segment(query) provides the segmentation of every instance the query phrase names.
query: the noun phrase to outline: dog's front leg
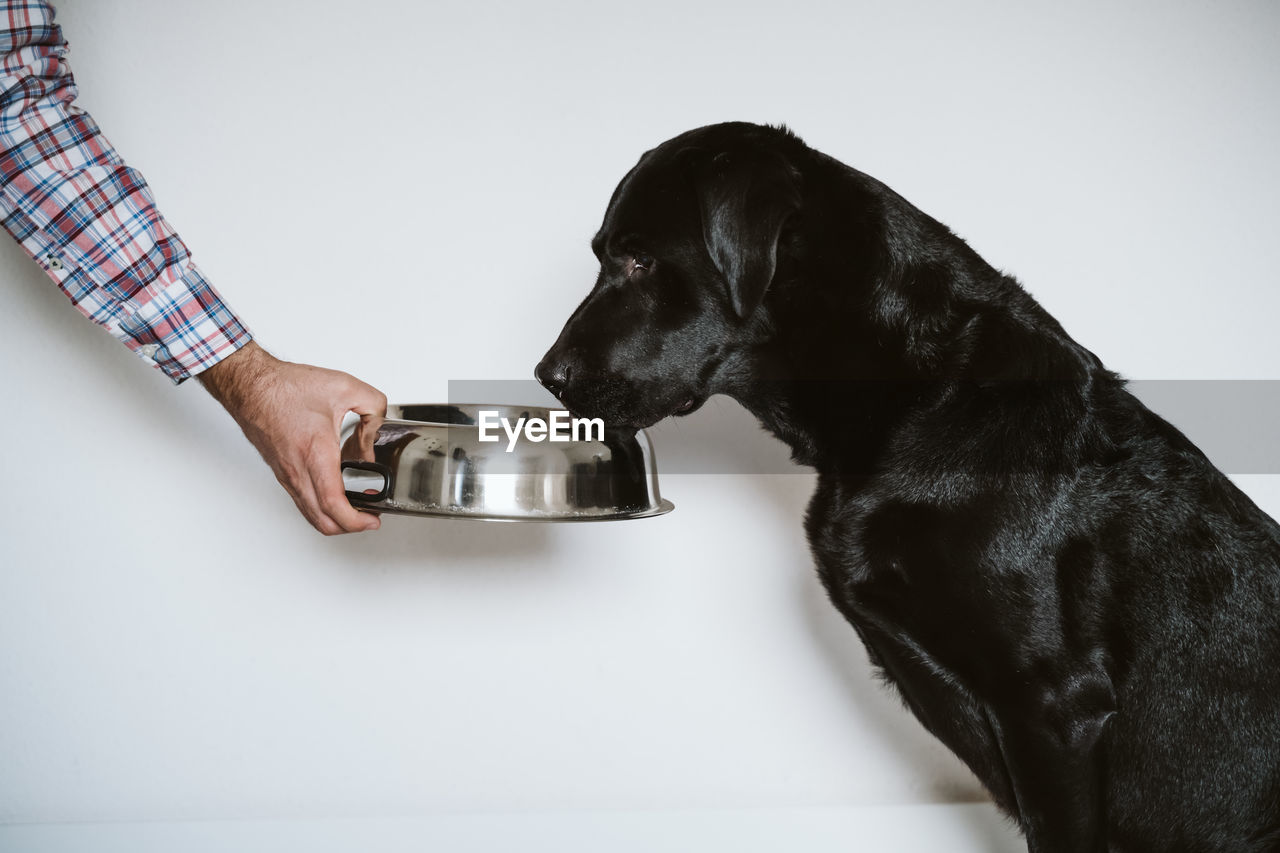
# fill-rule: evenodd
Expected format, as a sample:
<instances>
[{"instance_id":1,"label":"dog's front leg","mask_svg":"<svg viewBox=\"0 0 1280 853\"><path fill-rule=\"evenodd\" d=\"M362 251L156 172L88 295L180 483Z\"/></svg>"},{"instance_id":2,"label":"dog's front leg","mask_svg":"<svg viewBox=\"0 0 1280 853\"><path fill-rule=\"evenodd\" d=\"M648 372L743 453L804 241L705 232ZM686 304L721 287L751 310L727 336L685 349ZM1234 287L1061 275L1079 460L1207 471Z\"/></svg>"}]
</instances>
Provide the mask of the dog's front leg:
<instances>
[{"instance_id":1,"label":"dog's front leg","mask_svg":"<svg viewBox=\"0 0 1280 853\"><path fill-rule=\"evenodd\" d=\"M1115 712L1109 680L1100 674L1072 679L1066 688L1043 689L1035 698L1018 697L987 706L987 716L1006 767L1030 853L1099 853L1108 850L1103 771L1099 742L1107 719Z\"/></svg>"}]
</instances>

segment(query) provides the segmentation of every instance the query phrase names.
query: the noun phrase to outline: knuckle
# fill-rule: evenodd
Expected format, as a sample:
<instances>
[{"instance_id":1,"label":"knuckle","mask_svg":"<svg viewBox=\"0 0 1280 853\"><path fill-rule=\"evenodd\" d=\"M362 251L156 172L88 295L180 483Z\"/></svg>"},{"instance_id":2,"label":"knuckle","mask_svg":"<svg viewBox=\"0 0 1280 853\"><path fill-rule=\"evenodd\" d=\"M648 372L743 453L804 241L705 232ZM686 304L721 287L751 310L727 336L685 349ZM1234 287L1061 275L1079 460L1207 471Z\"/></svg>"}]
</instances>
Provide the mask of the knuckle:
<instances>
[{"instance_id":1,"label":"knuckle","mask_svg":"<svg viewBox=\"0 0 1280 853\"><path fill-rule=\"evenodd\" d=\"M320 500L320 505L323 510L331 516L343 514L350 509L350 505L345 498L341 498L333 495L324 495Z\"/></svg>"}]
</instances>

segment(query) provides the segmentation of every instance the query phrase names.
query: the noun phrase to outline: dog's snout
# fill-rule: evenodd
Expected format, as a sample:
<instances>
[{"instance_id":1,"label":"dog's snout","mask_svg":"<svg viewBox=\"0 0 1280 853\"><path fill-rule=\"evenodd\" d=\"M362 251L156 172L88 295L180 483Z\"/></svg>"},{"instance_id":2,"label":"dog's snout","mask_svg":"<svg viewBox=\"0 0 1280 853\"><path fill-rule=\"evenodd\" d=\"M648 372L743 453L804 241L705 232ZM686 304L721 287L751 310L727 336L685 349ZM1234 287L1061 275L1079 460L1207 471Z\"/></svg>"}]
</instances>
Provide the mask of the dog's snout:
<instances>
[{"instance_id":1,"label":"dog's snout","mask_svg":"<svg viewBox=\"0 0 1280 853\"><path fill-rule=\"evenodd\" d=\"M568 385L572 371L571 367L567 360L547 357L538 364L535 370L535 376L540 383L555 396L559 397Z\"/></svg>"}]
</instances>

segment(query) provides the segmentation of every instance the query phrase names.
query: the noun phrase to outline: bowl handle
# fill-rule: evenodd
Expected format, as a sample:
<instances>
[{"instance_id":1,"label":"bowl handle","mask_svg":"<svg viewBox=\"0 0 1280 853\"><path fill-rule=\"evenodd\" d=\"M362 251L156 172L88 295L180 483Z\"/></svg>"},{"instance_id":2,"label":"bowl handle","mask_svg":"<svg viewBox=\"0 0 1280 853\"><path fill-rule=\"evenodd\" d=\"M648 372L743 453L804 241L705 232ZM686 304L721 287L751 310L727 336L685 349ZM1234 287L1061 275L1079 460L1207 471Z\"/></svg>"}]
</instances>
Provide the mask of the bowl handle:
<instances>
[{"instance_id":1,"label":"bowl handle","mask_svg":"<svg viewBox=\"0 0 1280 853\"><path fill-rule=\"evenodd\" d=\"M387 466L377 462L353 460L355 461L341 461L341 470L356 469L380 474L383 479L383 484L380 490L375 494L346 490L345 494L348 500L366 503L374 503L384 500L388 495L390 488L392 476L391 470Z\"/></svg>"}]
</instances>

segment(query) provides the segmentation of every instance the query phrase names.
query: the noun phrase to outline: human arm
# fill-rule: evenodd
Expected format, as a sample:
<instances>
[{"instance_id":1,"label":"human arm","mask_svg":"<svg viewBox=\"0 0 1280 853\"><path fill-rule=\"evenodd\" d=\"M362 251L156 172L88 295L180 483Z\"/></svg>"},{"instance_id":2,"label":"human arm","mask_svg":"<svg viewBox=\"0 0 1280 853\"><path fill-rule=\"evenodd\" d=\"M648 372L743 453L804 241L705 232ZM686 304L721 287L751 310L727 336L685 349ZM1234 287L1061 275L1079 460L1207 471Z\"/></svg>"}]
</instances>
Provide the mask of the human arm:
<instances>
[{"instance_id":1,"label":"human arm","mask_svg":"<svg viewBox=\"0 0 1280 853\"><path fill-rule=\"evenodd\" d=\"M178 384L240 349L252 336L192 261L189 250L160 214L144 176L124 162L88 114L74 105L77 88L66 59L68 46L48 4L34 0L5 0L0 5L0 221L80 311Z\"/></svg>"},{"instance_id":2,"label":"human arm","mask_svg":"<svg viewBox=\"0 0 1280 853\"><path fill-rule=\"evenodd\" d=\"M143 176L122 160L87 113L75 106L76 84L65 59L68 48L50 5L42 0L0 0L0 221L80 311L178 384L196 374L241 426L310 522L325 534L375 529L378 518L355 511L342 494L336 430L347 406L370 422L385 411L385 398L374 389L342 373L276 360L252 342L251 334L192 261L188 249L160 213Z\"/></svg>"}]
</instances>

